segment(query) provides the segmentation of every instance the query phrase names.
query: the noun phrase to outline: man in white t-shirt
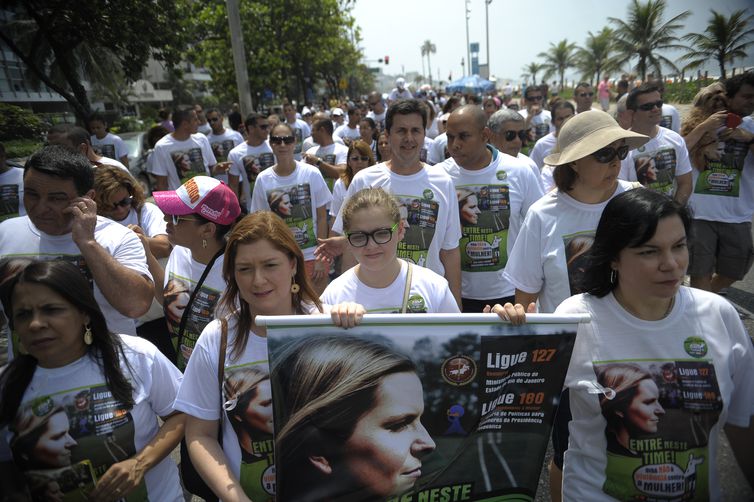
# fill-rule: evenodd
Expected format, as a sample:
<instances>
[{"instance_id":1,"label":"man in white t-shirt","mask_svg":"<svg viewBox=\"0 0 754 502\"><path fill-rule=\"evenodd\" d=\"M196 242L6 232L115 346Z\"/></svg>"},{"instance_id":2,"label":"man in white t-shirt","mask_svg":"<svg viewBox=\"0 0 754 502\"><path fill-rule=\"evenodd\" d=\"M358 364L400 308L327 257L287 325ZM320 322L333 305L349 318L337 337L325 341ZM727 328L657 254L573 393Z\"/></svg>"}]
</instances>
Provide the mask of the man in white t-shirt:
<instances>
[{"instance_id":1,"label":"man in white t-shirt","mask_svg":"<svg viewBox=\"0 0 754 502\"><path fill-rule=\"evenodd\" d=\"M405 88L405 78L399 77L396 81L396 87L392 89L389 95L388 100L388 105L390 106L399 100L406 99L410 99L413 97L410 91Z\"/></svg>"},{"instance_id":2,"label":"man in white t-shirt","mask_svg":"<svg viewBox=\"0 0 754 502\"><path fill-rule=\"evenodd\" d=\"M374 120L380 131L384 130L386 110L386 104L379 92L374 91L368 95L368 103L370 110L367 114L366 117Z\"/></svg>"},{"instance_id":3,"label":"man in white t-shirt","mask_svg":"<svg viewBox=\"0 0 754 502\"><path fill-rule=\"evenodd\" d=\"M550 132L554 131L551 115L549 111L545 109L545 93L542 86L528 86L525 91L524 100L524 108L519 111L520 115L525 118L527 130L531 130L530 139L535 142Z\"/></svg>"},{"instance_id":4,"label":"man in white t-shirt","mask_svg":"<svg viewBox=\"0 0 754 502\"><path fill-rule=\"evenodd\" d=\"M214 170L218 172L214 177L228 184L228 172L231 164L228 160L228 155L232 149L241 144L244 140L241 134L231 129L226 129L223 124L223 114L217 109L213 108L206 112L207 120L211 128L211 133L207 136L219 167Z\"/></svg>"},{"instance_id":5,"label":"man in white t-shirt","mask_svg":"<svg viewBox=\"0 0 754 502\"><path fill-rule=\"evenodd\" d=\"M530 166L530 168L537 178L540 178L540 169L529 157L520 152L523 145L524 147L528 138L528 133L524 119L517 111L510 109L503 109L494 113L489 119L487 125L491 132L490 143L502 152L525 162Z\"/></svg>"},{"instance_id":6,"label":"man in white t-shirt","mask_svg":"<svg viewBox=\"0 0 754 502\"><path fill-rule=\"evenodd\" d=\"M194 110L196 113L198 121L197 132L208 136L211 132L211 128L201 105L196 103L194 106Z\"/></svg>"},{"instance_id":7,"label":"man in white t-shirt","mask_svg":"<svg viewBox=\"0 0 754 502\"><path fill-rule=\"evenodd\" d=\"M187 180L198 175L209 175L220 174L215 171L217 163L206 135L196 132L199 122L196 112L191 109L180 109L173 112L172 117L175 131L165 136L158 141L153 151L151 168L156 180L154 191L176 190ZM225 172L225 166L221 165L220 170Z\"/></svg>"},{"instance_id":8,"label":"man in white t-shirt","mask_svg":"<svg viewBox=\"0 0 754 502\"><path fill-rule=\"evenodd\" d=\"M311 127L304 121L296 117L296 110L293 104L288 103L284 105L283 110L285 117L285 122L292 128L296 141L296 145L294 149L294 156L295 160L302 160L303 152L303 140L311 135Z\"/></svg>"},{"instance_id":9,"label":"man in white t-shirt","mask_svg":"<svg viewBox=\"0 0 754 502\"><path fill-rule=\"evenodd\" d=\"M392 154L392 160L365 169L356 174L346 194L346 199L364 187L381 187L394 195L398 202L407 227L405 239L399 244L398 253L400 257L431 269L446 278L457 302L461 304L461 282L459 242L461 235L458 206L452 181L444 171L430 167L420 161L421 150L424 143L426 124L426 116L423 105L416 99L398 101L389 108L386 117L386 131ZM343 251L345 238L339 236L322 241L317 253L329 256L339 255ZM333 224L333 233L343 234L341 213Z\"/></svg>"},{"instance_id":10,"label":"man in white t-shirt","mask_svg":"<svg viewBox=\"0 0 754 502\"><path fill-rule=\"evenodd\" d=\"M229 181L228 185L238 197L242 207L250 208L253 185L259 173L275 164L275 158L268 141L270 127L268 118L262 114L250 113L245 119L244 124L247 134L246 141L238 145L229 153L228 160L232 163L228 175Z\"/></svg>"},{"instance_id":11,"label":"man in white t-shirt","mask_svg":"<svg viewBox=\"0 0 754 502\"><path fill-rule=\"evenodd\" d=\"M553 104L550 112L552 116L552 122L555 127L555 131L549 133L537 141L530 153L530 157L541 170L544 166L544 158L551 153L557 143L557 139L560 129L567 120L574 116L576 112L573 106L569 101L559 100Z\"/></svg>"},{"instance_id":12,"label":"man in white t-shirt","mask_svg":"<svg viewBox=\"0 0 754 502\"><path fill-rule=\"evenodd\" d=\"M347 161L348 149L345 145L333 142L333 135L332 122L326 118L322 118L313 123L312 130L312 138L317 145L310 148L303 156L306 162L318 168L326 181L338 179L345 172ZM331 185L332 181L328 184Z\"/></svg>"},{"instance_id":13,"label":"man in white t-shirt","mask_svg":"<svg viewBox=\"0 0 754 502\"><path fill-rule=\"evenodd\" d=\"M14 167L7 164L5 147L0 142L0 221L10 218L26 215L25 209L22 203L23 197L23 169L19 167Z\"/></svg>"},{"instance_id":14,"label":"man in white t-shirt","mask_svg":"<svg viewBox=\"0 0 754 502\"><path fill-rule=\"evenodd\" d=\"M361 111L357 106L348 107L348 123L340 126L335 130L334 134L342 139L345 144L350 144L350 142L360 139L359 125L361 118Z\"/></svg>"},{"instance_id":15,"label":"man in white t-shirt","mask_svg":"<svg viewBox=\"0 0 754 502\"><path fill-rule=\"evenodd\" d=\"M56 124L47 132L47 143L60 145L65 147L74 152L83 154L90 162L93 168L103 165L107 165L117 167L130 174L129 169L119 161L115 159L99 155L91 145L89 133L81 127L70 124Z\"/></svg>"},{"instance_id":16,"label":"man in white t-shirt","mask_svg":"<svg viewBox=\"0 0 754 502\"><path fill-rule=\"evenodd\" d=\"M678 110L672 105L663 102L662 109L660 126L671 130L680 135L681 127L681 119ZM660 94L660 98L664 99L665 86L663 80L653 80L652 83L657 87Z\"/></svg>"},{"instance_id":17,"label":"man in white t-shirt","mask_svg":"<svg viewBox=\"0 0 754 502\"><path fill-rule=\"evenodd\" d=\"M575 113L579 113L591 110L594 97L594 91L591 85L587 82L580 82L574 91L573 98L576 105Z\"/></svg>"},{"instance_id":18,"label":"man in white t-shirt","mask_svg":"<svg viewBox=\"0 0 754 502\"><path fill-rule=\"evenodd\" d=\"M463 311L481 313L486 305L513 303L515 291L513 285L500 278L528 207L542 196L542 190L538 179L525 162L502 153L488 144L491 133L487 125L487 117L483 110L475 105L467 105L457 109L450 115L447 125L448 148L451 158L438 165L446 171L453 181L456 192L462 235L460 243Z\"/></svg>"},{"instance_id":19,"label":"man in white t-shirt","mask_svg":"<svg viewBox=\"0 0 754 502\"><path fill-rule=\"evenodd\" d=\"M95 114L90 117L88 121L89 129L91 133L90 141L97 153L105 157L116 159L126 166L128 166L128 150L122 139L118 136L108 132L107 128L108 124L102 116Z\"/></svg>"},{"instance_id":20,"label":"man in white t-shirt","mask_svg":"<svg viewBox=\"0 0 754 502\"><path fill-rule=\"evenodd\" d=\"M75 263L90 281L96 298L111 331L115 333L136 334L135 319L147 311L151 303L153 284L147 266L144 248L136 234L127 228L104 217L98 217L93 195L94 173L85 157L59 145L49 145L38 151L28 160L24 175L24 205L28 215L9 219L0 224L0 258L61 259Z\"/></svg>"},{"instance_id":21,"label":"man in white t-shirt","mask_svg":"<svg viewBox=\"0 0 754 502\"><path fill-rule=\"evenodd\" d=\"M629 92L626 105L631 115L631 130L650 137L650 141L637 149L629 152L628 156L621 163L620 178L629 181L637 181L647 187L673 197L681 204L686 205L692 190L692 170L685 141L679 134L660 126L662 118L662 100L657 86L653 83L645 83Z\"/></svg>"}]
</instances>

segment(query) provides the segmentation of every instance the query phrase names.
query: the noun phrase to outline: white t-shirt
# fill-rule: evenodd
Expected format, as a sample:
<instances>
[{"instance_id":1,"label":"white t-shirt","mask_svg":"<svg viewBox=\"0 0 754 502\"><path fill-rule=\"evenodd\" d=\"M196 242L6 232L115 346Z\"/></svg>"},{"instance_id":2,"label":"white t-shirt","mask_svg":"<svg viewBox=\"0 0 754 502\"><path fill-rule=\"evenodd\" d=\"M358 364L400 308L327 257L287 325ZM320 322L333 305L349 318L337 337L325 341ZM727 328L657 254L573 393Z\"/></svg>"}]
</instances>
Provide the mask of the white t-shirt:
<instances>
[{"instance_id":1,"label":"white t-shirt","mask_svg":"<svg viewBox=\"0 0 754 502\"><path fill-rule=\"evenodd\" d=\"M24 172L23 168L11 167L5 172L0 174L0 221L7 219L25 215L26 211L23 202L23 193L24 189L23 176Z\"/></svg>"},{"instance_id":2,"label":"white t-shirt","mask_svg":"<svg viewBox=\"0 0 754 502\"><path fill-rule=\"evenodd\" d=\"M211 127L208 122L204 122L206 123L200 124L197 128L197 132L206 136L207 135L211 134L212 130Z\"/></svg>"},{"instance_id":3,"label":"white t-shirt","mask_svg":"<svg viewBox=\"0 0 754 502\"><path fill-rule=\"evenodd\" d=\"M621 163L620 179L631 181L638 181L644 186L672 197L675 191L674 184L677 177L690 173L692 169L687 148L684 139L678 134L669 129L658 127L658 133L645 144L637 149L629 151L628 156Z\"/></svg>"},{"instance_id":4,"label":"white t-shirt","mask_svg":"<svg viewBox=\"0 0 754 502\"><path fill-rule=\"evenodd\" d=\"M90 135L90 142L95 151L101 155L113 159L120 159L123 157L128 155L128 149L123 140L118 136L108 132L101 140L94 135Z\"/></svg>"},{"instance_id":5,"label":"white t-shirt","mask_svg":"<svg viewBox=\"0 0 754 502\"><path fill-rule=\"evenodd\" d=\"M70 233L62 235L48 235L38 230L26 216L6 220L0 224L0 258L11 257L24 257L43 260L61 259L75 264L87 278L92 286L95 299L103 313L111 332L136 335L135 320L120 313L106 299L97 284L93 282L91 274L79 249L74 242ZM144 248L140 240L133 231L107 218L98 216L94 234L95 240L101 246L122 265L152 279L147 266Z\"/></svg>"},{"instance_id":6,"label":"white t-shirt","mask_svg":"<svg viewBox=\"0 0 754 502\"><path fill-rule=\"evenodd\" d=\"M241 396L227 394L234 383L243 380L244 376L269 375L267 339L250 332L245 349L238 358L231 358L236 336L236 321L233 317L228 324L227 348L224 375L224 392L221 398L218 376L219 353L221 338L221 324L217 319L207 325L197 342L185 373L174 405L175 409L204 420L220 420L222 415L222 447L231 471L240 482L246 495L255 501L272 500L274 493L274 447L271 423L269 430L261 431L250 426L244 427L243 445L233 426L238 420L230 421L229 413L237 417L235 407L221 414L221 402L230 407L233 399L237 400ZM262 381L269 385L269 378ZM246 392L255 391L254 387ZM268 410L271 417L272 411Z\"/></svg>"},{"instance_id":7,"label":"white t-shirt","mask_svg":"<svg viewBox=\"0 0 754 502\"><path fill-rule=\"evenodd\" d=\"M178 340L180 323L189 299L205 269L206 265L193 259L190 249L176 245L169 256L164 275L163 308L168 330L173 338L177 356L176 364L179 370L184 370L199 336L206 325L215 318L215 309L227 285L222 275L224 254L217 258L194 300L187 318L182 342Z\"/></svg>"},{"instance_id":8,"label":"white t-shirt","mask_svg":"<svg viewBox=\"0 0 754 502\"><path fill-rule=\"evenodd\" d=\"M681 124L681 120L678 112L676 108L672 105L664 103L662 107L662 117L660 125L662 127L673 130L675 133L680 134Z\"/></svg>"},{"instance_id":9,"label":"white t-shirt","mask_svg":"<svg viewBox=\"0 0 754 502\"><path fill-rule=\"evenodd\" d=\"M540 178L541 184L545 193L549 192L556 187L554 179L554 167L546 164L542 168Z\"/></svg>"},{"instance_id":10,"label":"white t-shirt","mask_svg":"<svg viewBox=\"0 0 754 502\"><path fill-rule=\"evenodd\" d=\"M121 169L130 174L129 170L123 163L118 160L105 156L101 156L97 162L104 165L117 167Z\"/></svg>"},{"instance_id":11,"label":"white t-shirt","mask_svg":"<svg viewBox=\"0 0 754 502\"><path fill-rule=\"evenodd\" d=\"M518 289L531 294L539 293L539 312L551 314L563 300L579 292L578 286L584 271L586 253L591 247L596 229L603 210L609 200L598 204L584 204L557 190L548 193L530 207L510 255L503 276ZM618 179L618 185L612 197L632 188L632 184Z\"/></svg>"},{"instance_id":12,"label":"white t-shirt","mask_svg":"<svg viewBox=\"0 0 754 502\"><path fill-rule=\"evenodd\" d=\"M254 188L251 201L250 212L261 210L271 210L283 218L303 252L305 260L314 260L314 250L317 245L317 208L327 206L332 201L332 196L319 170L315 167L303 162L296 162L296 166L292 174L285 176L279 176L274 169L267 169L258 175Z\"/></svg>"},{"instance_id":13,"label":"white t-shirt","mask_svg":"<svg viewBox=\"0 0 754 502\"><path fill-rule=\"evenodd\" d=\"M406 99L410 99L413 97L410 91L406 88L400 91L397 87L393 88L388 97L388 100L392 102L394 101Z\"/></svg>"},{"instance_id":14,"label":"white t-shirt","mask_svg":"<svg viewBox=\"0 0 754 502\"><path fill-rule=\"evenodd\" d=\"M429 268L444 277L444 267L440 259L440 249L451 250L458 247L461 234L458 206L452 181L444 171L424 165L423 169L413 175L401 175L392 172L384 162L364 169L356 174L348 189L346 199L366 187L380 187L395 197L401 209L401 213L407 226L405 236L398 246L398 257ZM333 231L343 235L342 214L339 214L333 225Z\"/></svg>"},{"instance_id":15,"label":"white t-shirt","mask_svg":"<svg viewBox=\"0 0 754 502\"><path fill-rule=\"evenodd\" d=\"M334 305L346 302L355 302L361 304L370 313L401 313L407 277L408 265L407 261L401 260L401 269L395 280L388 286L384 288L372 288L363 283L357 276L355 272L355 267L350 268L330 283L322 294L321 300L323 304ZM413 265L412 277L407 305L406 313L460 313L459 308L449 288L447 280L429 269Z\"/></svg>"},{"instance_id":16,"label":"white t-shirt","mask_svg":"<svg viewBox=\"0 0 754 502\"><path fill-rule=\"evenodd\" d=\"M229 174L239 177L241 184L241 200L246 202L247 209L250 209L251 201L251 195L256 178L260 172L270 167L277 162L268 141L265 141L257 146L252 146L244 142L235 147L228 155L228 159L231 163Z\"/></svg>"},{"instance_id":17,"label":"white t-shirt","mask_svg":"<svg viewBox=\"0 0 754 502\"><path fill-rule=\"evenodd\" d=\"M348 124L343 124L337 128L334 132L334 134L344 140L348 139L352 141L360 139L359 125L352 129Z\"/></svg>"},{"instance_id":18,"label":"white t-shirt","mask_svg":"<svg viewBox=\"0 0 754 502\"><path fill-rule=\"evenodd\" d=\"M544 165L544 158L550 154L557 144L557 138L553 131L540 139L536 142L530 153L530 157L541 170Z\"/></svg>"},{"instance_id":19,"label":"white t-shirt","mask_svg":"<svg viewBox=\"0 0 754 502\"><path fill-rule=\"evenodd\" d=\"M543 196L539 182L525 163L508 155L501 154L495 149L491 149L492 159L489 165L479 170L468 170L461 167L451 158L438 165L446 171L453 181L456 190L462 234L460 244L462 280L462 297L477 300L495 299L514 295L514 286L501 278L500 273L505 267L522 222L529 207Z\"/></svg>"},{"instance_id":20,"label":"white t-shirt","mask_svg":"<svg viewBox=\"0 0 754 502\"><path fill-rule=\"evenodd\" d=\"M730 141L719 141L715 159L707 159L706 165L702 166L703 172L693 169L694 188L689 202L695 219L733 223L750 222L754 213L754 156L746 143L729 140ZM754 120L747 116L739 127L754 134Z\"/></svg>"},{"instance_id":21,"label":"white t-shirt","mask_svg":"<svg viewBox=\"0 0 754 502\"><path fill-rule=\"evenodd\" d=\"M435 137L431 146L428 151L427 158L427 162L431 165L438 164L446 160L449 156L447 153L447 133L442 133Z\"/></svg>"},{"instance_id":22,"label":"white t-shirt","mask_svg":"<svg viewBox=\"0 0 754 502\"><path fill-rule=\"evenodd\" d=\"M296 119L295 123L290 123L286 122L293 130L296 141L294 151L294 157L297 161L302 159L303 147L303 140L311 135L311 128L306 122L301 119Z\"/></svg>"},{"instance_id":23,"label":"white t-shirt","mask_svg":"<svg viewBox=\"0 0 754 502\"><path fill-rule=\"evenodd\" d=\"M157 417L171 415L181 378L180 372L149 342L138 337L119 335L130 370L124 360L120 362L121 370L133 387L134 408L127 410L113 397L107 386L104 373L92 355L88 354L64 367L56 368L36 367L32 379L23 396L18 417L42 417L51 412L51 421L60 413L52 411L58 408L67 416L60 425L67 430L57 444L65 443L69 453L64 460L52 464L41 459L35 461L30 452L18 451L11 457L11 446L19 433L15 429L18 419L0 431L0 461L12 461L15 455L16 464L22 471L29 470L58 481L58 485L75 500L80 500L79 485L91 491L95 480L99 479L111 465L133 456L140 451L157 435L159 427ZM137 487L131 495L133 500L166 501L180 502L184 500L176 466L169 456L144 474L145 483ZM30 457L28 468L17 460L23 457ZM34 432L22 429L21 435Z\"/></svg>"},{"instance_id":24,"label":"white t-shirt","mask_svg":"<svg viewBox=\"0 0 754 502\"><path fill-rule=\"evenodd\" d=\"M323 162L333 165L345 165L347 162L349 148L342 144L336 143L325 146L314 146L305 152L308 154L315 156L323 160Z\"/></svg>"},{"instance_id":25,"label":"white t-shirt","mask_svg":"<svg viewBox=\"0 0 754 502\"><path fill-rule=\"evenodd\" d=\"M376 114L373 110L368 112L366 115L367 118L373 119L377 126L380 131L385 130L385 119L387 111L386 109L380 114Z\"/></svg>"},{"instance_id":26,"label":"white t-shirt","mask_svg":"<svg viewBox=\"0 0 754 502\"><path fill-rule=\"evenodd\" d=\"M423 146L420 153L420 161L432 165L429 161L429 152L433 147L435 141L425 135Z\"/></svg>"},{"instance_id":27,"label":"white t-shirt","mask_svg":"<svg viewBox=\"0 0 754 502\"><path fill-rule=\"evenodd\" d=\"M309 136L303 140L303 144L302 151L307 152L312 148L318 146L311 136ZM338 136L333 133L332 138L334 143L344 145L344 142L342 138Z\"/></svg>"},{"instance_id":28,"label":"white t-shirt","mask_svg":"<svg viewBox=\"0 0 754 502\"><path fill-rule=\"evenodd\" d=\"M218 163L228 161L229 153L237 146L244 142L242 135L236 131L226 128L222 134L218 135L212 133L207 136L215 158ZM228 177L227 173L224 173L213 176L216 178L228 184Z\"/></svg>"},{"instance_id":29,"label":"white t-shirt","mask_svg":"<svg viewBox=\"0 0 754 502\"><path fill-rule=\"evenodd\" d=\"M590 313L592 322L580 324L565 384L570 390L571 423L569 447L565 454L563 500L593 501L646 499L665 500L721 500L717 470L717 453L720 428L725 424L748 428L754 409L754 359L752 344L736 311L725 299L705 291L682 287L676 295L673 309L666 318L658 321L646 321L634 317L619 305L612 293L602 298L581 294L568 299L557 308L557 313ZM624 414L635 425L626 429L629 438L621 440L602 413L600 400L604 396L590 383L599 382L597 375L612 367L611 374L629 376L638 369L637 380L649 374L641 399L647 414L642 417L631 408L622 412L620 392L613 400L616 409L604 411L621 425L617 413ZM639 434L647 418L660 420ZM602 377L601 386L608 387L607 378Z\"/></svg>"},{"instance_id":30,"label":"white t-shirt","mask_svg":"<svg viewBox=\"0 0 754 502\"><path fill-rule=\"evenodd\" d=\"M545 193L549 190L545 190L543 180L541 177L541 173L540 169L537 165L531 158L520 152L519 152L516 158L525 162L529 165L533 173L540 181L540 185L543 189L543 193Z\"/></svg>"},{"instance_id":31,"label":"white t-shirt","mask_svg":"<svg viewBox=\"0 0 754 502\"><path fill-rule=\"evenodd\" d=\"M198 175L210 176L210 167L217 163L208 140L204 134L198 133L190 136L188 140L180 141L176 140L172 134L166 135L157 142L153 151L152 174L159 176L167 176L168 190L176 190L189 179Z\"/></svg>"},{"instance_id":32,"label":"white t-shirt","mask_svg":"<svg viewBox=\"0 0 754 502\"><path fill-rule=\"evenodd\" d=\"M338 178L333 185L332 196L332 200L329 209L329 214L333 217L331 218L336 218L341 208L346 196L347 190L341 178Z\"/></svg>"},{"instance_id":33,"label":"white t-shirt","mask_svg":"<svg viewBox=\"0 0 754 502\"><path fill-rule=\"evenodd\" d=\"M550 132L554 132L555 128L552 122L551 113L547 110L543 110L531 118L530 126L534 132L534 140L537 141ZM525 107L517 112L526 119L528 115L528 111Z\"/></svg>"},{"instance_id":34,"label":"white t-shirt","mask_svg":"<svg viewBox=\"0 0 754 502\"><path fill-rule=\"evenodd\" d=\"M133 225L138 225L143 229L146 236L151 238L160 235L166 235L166 223L163 212L154 204L146 201L139 212L132 208L124 219L116 222L124 226Z\"/></svg>"}]
</instances>

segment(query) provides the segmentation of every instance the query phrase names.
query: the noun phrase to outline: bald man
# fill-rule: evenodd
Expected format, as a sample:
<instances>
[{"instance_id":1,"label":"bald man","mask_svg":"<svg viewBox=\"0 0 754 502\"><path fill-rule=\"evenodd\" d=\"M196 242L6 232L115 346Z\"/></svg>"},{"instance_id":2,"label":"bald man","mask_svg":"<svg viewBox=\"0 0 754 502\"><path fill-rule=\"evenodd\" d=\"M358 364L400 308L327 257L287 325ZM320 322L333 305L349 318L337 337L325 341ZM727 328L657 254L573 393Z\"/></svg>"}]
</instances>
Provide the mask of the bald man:
<instances>
[{"instance_id":1,"label":"bald man","mask_svg":"<svg viewBox=\"0 0 754 502\"><path fill-rule=\"evenodd\" d=\"M461 292L463 312L482 312L485 305L503 304L513 301L515 291L513 285L503 280L502 274L519 229L528 208L543 195L539 181L526 162L501 152L489 143L491 132L487 125L487 117L482 108L476 105L466 105L454 111L448 119L446 131L450 158L439 164L451 177L455 187L462 233L460 244L461 254Z\"/></svg>"}]
</instances>

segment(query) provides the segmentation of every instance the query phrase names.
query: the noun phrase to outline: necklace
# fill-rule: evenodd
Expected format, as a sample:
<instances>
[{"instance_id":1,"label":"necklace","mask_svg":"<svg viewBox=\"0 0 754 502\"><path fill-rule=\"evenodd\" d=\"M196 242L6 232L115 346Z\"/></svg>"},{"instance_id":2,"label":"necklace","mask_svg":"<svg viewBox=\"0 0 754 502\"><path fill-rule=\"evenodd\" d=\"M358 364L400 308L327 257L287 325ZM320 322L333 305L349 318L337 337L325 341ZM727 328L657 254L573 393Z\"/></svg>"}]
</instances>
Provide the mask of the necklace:
<instances>
[{"instance_id":1,"label":"necklace","mask_svg":"<svg viewBox=\"0 0 754 502\"><path fill-rule=\"evenodd\" d=\"M613 295L616 300L622 308L634 316L640 319L644 319L639 314L627 306L625 302L620 298L616 291L614 291ZM669 303L667 308L661 317L652 321L658 321L667 318L671 312L673 308L675 300L675 297L672 297Z\"/></svg>"}]
</instances>

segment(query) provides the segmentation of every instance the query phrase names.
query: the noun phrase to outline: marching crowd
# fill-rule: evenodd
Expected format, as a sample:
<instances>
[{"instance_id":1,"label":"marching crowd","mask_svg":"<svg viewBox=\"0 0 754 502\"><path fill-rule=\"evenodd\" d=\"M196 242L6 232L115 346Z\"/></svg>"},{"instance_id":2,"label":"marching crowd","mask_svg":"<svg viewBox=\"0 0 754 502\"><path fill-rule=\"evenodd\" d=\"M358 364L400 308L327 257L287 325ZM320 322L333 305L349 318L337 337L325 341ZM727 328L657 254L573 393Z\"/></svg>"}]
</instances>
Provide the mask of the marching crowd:
<instances>
[{"instance_id":1,"label":"marching crowd","mask_svg":"<svg viewBox=\"0 0 754 502\"><path fill-rule=\"evenodd\" d=\"M265 327L254 322L257 316L331 314L334 324L347 328L358 324L365 313L495 313L515 324L525 323L525 313L590 313L591 321L580 325L553 432L555 459L550 467L552 500L627 500L642 492L631 472L649 449L682 472L678 500L720 499L716 467L718 431L723 427L750 484L754 484L754 351L737 311L718 293L746 275L754 258L751 229L754 199L754 73L744 73L702 89L685 118L664 102L662 82L647 82L627 91L618 101L616 117L592 107L596 91L586 82L577 85L572 103L533 85L526 88L519 111L509 97L412 97L401 78L387 98L377 93L328 111L284 105L281 113L228 114L199 107L176 110L148 132L150 173L155 179L154 204L129 172L122 142L97 115L83 127L59 124L50 129L45 146L30 157L23 169L0 166L3 200L0 228L0 291L11 360L0 375L0 487L4 500L59 500L71 493L94 500L183 500L182 486L206 499L267 501L276 497L271 387ZM287 486L288 500L384 499L410 488L385 456L368 461L349 453L356 447L373 453L371 442L395 425L366 422L382 398L373 381L360 419L331 436L328 452L308 451L308 435L292 412L274 423L282 437L300 447L290 465L344 483L327 495ZM410 436L404 456L415 463L435 447L417 415L399 427ZM181 445L180 475L169 453ZM692 370L705 378L683 379Z\"/></svg>"}]
</instances>

